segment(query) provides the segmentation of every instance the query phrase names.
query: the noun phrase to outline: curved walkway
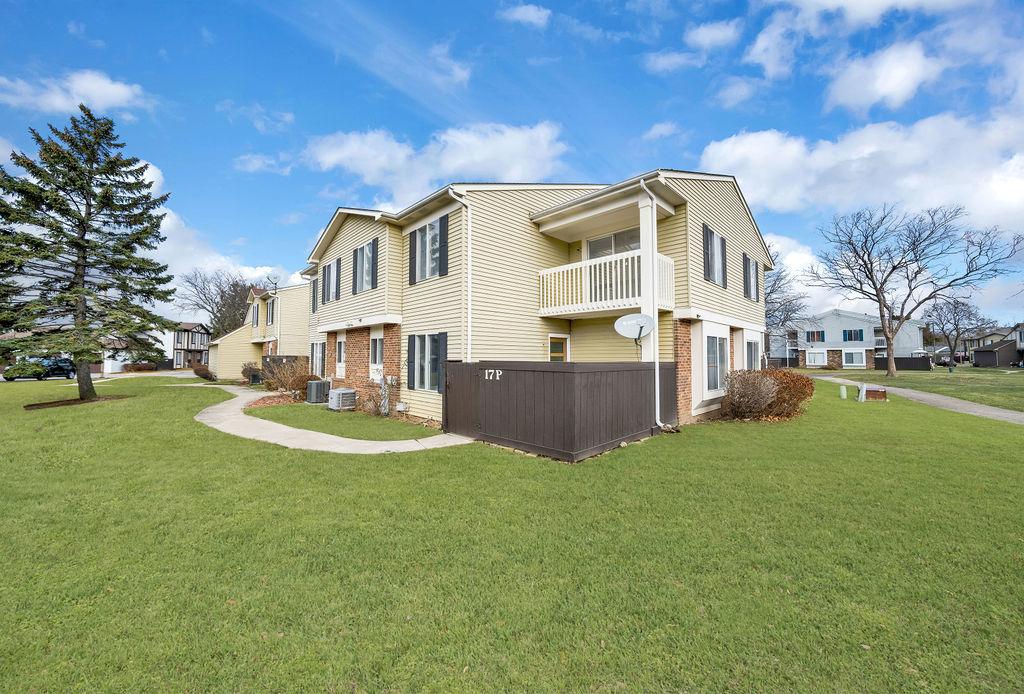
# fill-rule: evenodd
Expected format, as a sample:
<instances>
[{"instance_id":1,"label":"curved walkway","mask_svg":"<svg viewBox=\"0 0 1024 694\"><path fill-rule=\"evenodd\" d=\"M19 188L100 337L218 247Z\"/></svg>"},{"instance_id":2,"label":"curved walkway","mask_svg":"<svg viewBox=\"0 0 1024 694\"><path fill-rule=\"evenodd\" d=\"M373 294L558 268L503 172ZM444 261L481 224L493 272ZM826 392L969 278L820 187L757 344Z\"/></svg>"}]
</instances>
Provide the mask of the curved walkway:
<instances>
[{"instance_id":1,"label":"curved walkway","mask_svg":"<svg viewBox=\"0 0 1024 694\"><path fill-rule=\"evenodd\" d=\"M246 415L243 410L250 403L266 396L266 392L254 391L248 388L237 386L222 385L216 386L236 396L232 399L206 408L195 415L196 420L210 427L232 435L279 445L289 448L325 452L349 454L372 454L419 451L473 443L472 439L453 434L442 434L421 439L386 441L376 441L347 438L310 430L301 429ZM174 387L211 387L204 384L182 384Z\"/></svg>"},{"instance_id":2,"label":"curved walkway","mask_svg":"<svg viewBox=\"0 0 1024 694\"><path fill-rule=\"evenodd\" d=\"M886 391L904 398L939 408L1001 421L1024 425L1024 412L1016 411L977 403L939 394L885 385ZM859 387L863 383L837 377L813 375L813 378L845 385Z\"/></svg>"}]
</instances>

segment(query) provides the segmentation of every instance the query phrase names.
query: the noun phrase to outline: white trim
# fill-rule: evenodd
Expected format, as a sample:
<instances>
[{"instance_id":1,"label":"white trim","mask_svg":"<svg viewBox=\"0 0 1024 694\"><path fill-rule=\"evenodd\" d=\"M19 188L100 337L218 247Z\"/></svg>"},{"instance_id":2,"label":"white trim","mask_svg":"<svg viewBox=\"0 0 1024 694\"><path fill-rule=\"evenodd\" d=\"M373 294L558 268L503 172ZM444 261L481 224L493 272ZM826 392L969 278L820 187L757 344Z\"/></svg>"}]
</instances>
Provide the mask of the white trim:
<instances>
[{"instance_id":1,"label":"white trim","mask_svg":"<svg viewBox=\"0 0 1024 694\"><path fill-rule=\"evenodd\" d=\"M402 324L402 314L375 314L370 316L344 321L338 321L331 323L325 323L317 326L317 332L327 334L325 333L347 330L353 328L388 324Z\"/></svg>"},{"instance_id":2,"label":"white trim","mask_svg":"<svg viewBox=\"0 0 1024 694\"><path fill-rule=\"evenodd\" d=\"M472 212L468 200L468 196L456 192L453 187L448 187L448 193L465 209L466 217L465 226L466 270L465 274L466 294L466 331L464 351L464 360L472 363L472 339L473 277L472 230Z\"/></svg>"},{"instance_id":3,"label":"white trim","mask_svg":"<svg viewBox=\"0 0 1024 694\"><path fill-rule=\"evenodd\" d=\"M343 380L346 377L345 372L345 354L347 350L347 335L343 330L336 335L335 342L336 346L335 377ZM340 342L343 346L341 355L337 352L337 346Z\"/></svg>"},{"instance_id":4,"label":"white trim","mask_svg":"<svg viewBox=\"0 0 1024 694\"><path fill-rule=\"evenodd\" d=\"M598 240L605 238L613 238L613 253L610 255L616 255L632 251L614 251L614 236L620 233L636 230L639 234L640 229L638 225L627 227L607 233L603 232L597 235L588 237L583 237L580 239L582 256L583 260L590 260L589 251L589 244L591 241ZM601 256L604 257L611 257L609 256Z\"/></svg>"},{"instance_id":5,"label":"white trim","mask_svg":"<svg viewBox=\"0 0 1024 694\"><path fill-rule=\"evenodd\" d=\"M805 368L825 368L828 364L828 360L827 349L805 349ZM824 363L820 364L810 364L810 360L809 357L811 353L824 355Z\"/></svg>"},{"instance_id":6,"label":"white trim","mask_svg":"<svg viewBox=\"0 0 1024 694\"><path fill-rule=\"evenodd\" d=\"M692 307L676 308L673 312L674 319L688 319L712 322L762 333L766 332L766 325L760 324L727 316L727 315L691 306Z\"/></svg>"},{"instance_id":7,"label":"white trim","mask_svg":"<svg viewBox=\"0 0 1024 694\"><path fill-rule=\"evenodd\" d=\"M867 369L867 360L866 353L869 348L842 348L842 360L841 367L844 369ZM863 357L863 362L859 365L847 365L845 359L847 352L852 353L861 353Z\"/></svg>"},{"instance_id":8,"label":"white trim","mask_svg":"<svg viewBox=\"0 0 1024 694\"><path fill-rule=\"evenodd\" d=\"M369 379L375 382L379 383L383 380L384 362L383 346L384 334L383 326L380 325L371 327L369 337L369 360L368 369ZM379 364L374 363L374 356L373 340L381 340L381 346L380 353L381 359Z\"/></svg>"},{"instance_id":9,"label":"white trim","mask_svg":"<svg viewBox=\"0 0 1024 694\"><path fill-rule=\"evenodd\" d=\"M551 338L564 338L566 342L565 362L571 362L571 335L563 333L548 333L548 342L547 346L548 356L548 362L551 362L550 343Z\"/></svg>"},{"instance_id":10,"label":"white trim","mask_svg":"<svg viewBox=\"0 0 1024 694\"><path fill-rule=\"evenodd\" d=\"M407 237L409 233L434 221L438 220L445 215L455 211L462 205L457 200L431 213L420 218L416 221L402 226L402 235Z\"/></svg>"}]
</instances>

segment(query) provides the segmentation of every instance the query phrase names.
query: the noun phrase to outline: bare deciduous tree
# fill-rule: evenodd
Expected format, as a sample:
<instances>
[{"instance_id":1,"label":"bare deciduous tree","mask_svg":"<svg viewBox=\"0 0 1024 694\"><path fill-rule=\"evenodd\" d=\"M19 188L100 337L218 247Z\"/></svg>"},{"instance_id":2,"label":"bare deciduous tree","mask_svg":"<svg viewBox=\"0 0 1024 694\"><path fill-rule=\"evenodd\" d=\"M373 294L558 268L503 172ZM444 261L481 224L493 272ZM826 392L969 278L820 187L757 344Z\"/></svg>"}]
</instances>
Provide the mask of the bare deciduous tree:
<instances>
[{"instance_id":1,"label":"bare deciduous tree","mask_svg":"<svg viewBox=\"0 0 1024 694\"><path fill-rule=\"evenodd\" d=\"M782 337L801 320L806 317L808 295L799 289L796 276L783 264L775 247L769 247L774 269L765 273L764 286L766 328L769 346L773 337Z\"/></svg>"},{"instance_id":2,"label":"bare deciduous tree","mask_svg":"<svg viewBox=\"0 0 1024 694\"><path fill-rule=\"evenodd\" d=\"M245 321L248 308L247 300L250 291L255 285L236 273L221 269L207 271L196 268L178 277L177 305L184 311L205 313L208 317L208 326L212 333L212 338L216 339L237 328Z\"/></svg>"},{"instance_id":3,"label":"bare deciduous tree","mask_svg":"<svg viewBox=\"0 0 1024 694\"><path fill-rule=\"evenodd\" d=\"M864 209L845 216L836 216L831 225L820 230L829 247L818 254L818 263L807 271L808 285L835 290L849 297L866 298L877 305L888 357L887 376L896 376L893 342L897 333L916 311L935 300L949 297L968 289L975 289L1011 271L1011 261L1024 245L1024 239L1019 234L1009 239L997 229L976 229L966 224L966 213L961 206L940 207L913 214L901 212L894 204L875 209Z\"/></svg>"},{"instance_id":4,"label":"bare deciduous tree","mask_svg":"<svg viewBox=\"0 0 1024 694\"><path fill-rule=\"evenodd\" d=\"M957 345L961 344L964 336L993 329L997 323L992 319L985 317L977 307L960 298L941 298L933 304L925 315L925 319L929 321L932 332L943 338L949 350L950 358L954 358Z\"/></svg>"}]
</instances>

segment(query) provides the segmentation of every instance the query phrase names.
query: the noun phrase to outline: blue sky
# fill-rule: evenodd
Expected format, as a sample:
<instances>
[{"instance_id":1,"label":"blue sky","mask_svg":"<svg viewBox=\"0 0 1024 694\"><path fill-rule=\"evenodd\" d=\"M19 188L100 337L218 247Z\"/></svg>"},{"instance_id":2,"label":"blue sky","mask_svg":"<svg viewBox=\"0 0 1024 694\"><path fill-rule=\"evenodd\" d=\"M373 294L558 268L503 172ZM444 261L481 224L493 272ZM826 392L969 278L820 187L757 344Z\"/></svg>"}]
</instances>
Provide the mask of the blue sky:
<instances>
[{"instance_id":1,"label":"blue sky","mask_svg":"<svg viewBox=\"0 0 1024 694\"><path fill-rule=\"evenodd\" d=\"M1024 5L998 0L770 0L759 2L636 0L627 2L443 3L298 2L294 3L0 3L5 26L0 51L0 152L28 147L27 127L63 122L80 99L116 119L130 152L154 164L162 189L171 192L162 257L176 273L197 265L234 267L254 278L273 273L285 279L301 267L313 239L337 205L401 207L449 180L531 180L613 182L659 166L736 174L764 232L794 268L811 260L819 227L838 212L891 200L914 208L954 202L966 204L976 224L1024 228ZM1006 319L1024 319L1018 282L1006 281L978 294L984 309ZM814 294L815 308L843 305L837 297Z\"/></svg>"}]
</instances>

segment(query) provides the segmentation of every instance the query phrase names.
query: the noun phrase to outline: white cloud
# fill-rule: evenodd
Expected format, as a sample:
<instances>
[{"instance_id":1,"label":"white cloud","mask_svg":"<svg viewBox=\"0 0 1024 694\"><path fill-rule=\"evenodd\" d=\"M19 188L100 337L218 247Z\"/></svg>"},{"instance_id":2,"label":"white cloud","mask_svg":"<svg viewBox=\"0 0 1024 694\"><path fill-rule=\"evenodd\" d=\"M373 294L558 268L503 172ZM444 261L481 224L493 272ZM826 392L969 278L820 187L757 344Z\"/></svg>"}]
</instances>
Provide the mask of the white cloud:
<instances>
[{"instance_id":1,"label":"white cloud","mask_svg":"<svg viewBox=\"0 0 1024 694\"><path fill-rule=\"evenodd\" d=\"M60 78L44 78L31 83L21 79L12 79L0 76L0 104L50 113L77 113L78 103L84 103L91 108L100 112L118 108L135 108L148 109L154 105L154 99L145 93L140 85L117 81L102 72L94 70L79 70L68 73Z\"/></svg>"},{"instance_id":2,"label":"white cloud","mask_svg":"<svg viewBox=\"0 0 1024 694\"><path fill-rule=\"evenodd\" d=\"M753 97L759 84L758 80L733 76L726 79L716 93L715 97L719 104L726 108L732 108L748 100Z\"/></svg>"},{"instance_id":3,"label":"white cloud","mask_svg":"<svg viewBox=\"0 0 1024 694\"><path fill-rule=\"evenodd\" d=\"M764 233L765 241L779 253L779 262L790 271L791 277L800 278L817 260L811 247L792 237L774 233ZM870 313L875 310L871 303L862 299L847 299L825 288L801 285L799 290L807 295L807 310L810 315L837 308Z\"/></svg>"},{"instance_id":4,"label":"white cloud","mask_svg":"<svg viewBox=\"0 0 1024 694\"><path fill-rule=\"evenodd\" d=\"M791 73L795 57L795 52L799 36L797 17L791 12L778 11L771 16L754 41L748 48L743 59L744 63L760 65L766 78L772 80L786 77Z\"/></svg>"},{"instance_id":5,"label":"white cloud","mask_svg":"<svg viewBox=\"0 0 1024 694\"><path fill-rule=\"evenodd\" d=\"M433 62L436 69L428 75L437 87L446 88L454 86L465 86L468 82L471 75L471 68L466 64L458 61L451 57L449 43L431 45L429 55Z\"/></svg>"},{"instance_id":6,"label":"white cloud","mask_svg":"<svg viewBox=\"0 0 1024 694\"><path fill-rule=\"evenodd\" d=\"M684 41L693 48L704 52L733 45L739 40L741 31L741 19L737 18L732 20L727 20L702 24L691 27L684 33Z\"/></svg>"},{"instance_id":7,"label":"white cloud","mask_svg":"<svg viewBox=\"0 0 1024 694\"><path fill-rule=\"evenodd\" d=\"M13 151L14 153L14 147L12 143L4 138L0 136L0 165L10 166L10 156Z\"/></svg>"},{"instance_id":8,"label":"white cloud","mask_svg":"<svg viewBox=\"0 0 1024 694\"><path fill-rule=\"evenodd\" d=\"M249 153L235 157L232 164L236 170L248 173L274 173L282 175L289 175L292 167L288 162L289 157L283 154L271 155L256 153Z\"/></svg>"},{"instance_id":9,"label":"white cloud","mask_svg":"<svg viewBox=\"0 0 1024 694\"><path fill-rule=\"evenodd\" d=\"M678 125L671 121L664 121L653 124L642 136L643 140L655 140L667 138L676 135L680 132Z\"/></svg>"},{"instance_id":10,"label":"white cloud","mask_svg":"<svg viewBox=\"0 0 1024 694\"><path fill-rule=\"evenodd\" d=\"M1024 115L1000 112L980 120L944 113L906 125L890 122L874 123L848 132L837 139L814 142L775 130L745 132L708 144L701 157L702 170L736 174L751 205L778 212L793 212L821 207L843 211L884 202L897 202L914 209L950 204L965 204L974 223L981 225L997 224L1020 231L1024 222Z\"/></svg>"},{"instance_id":11,"label":"white cloud","mask_svg":"<svg viewBox=\"0 0 1024 694\"><path fill-rule=\"evenodd\" d=\"M654 53L649 53L644 56L644 67L648 72L656 74L663 74L676 71L686 67L699 67L704 65L706 60L704 56L700 54L677 51L666 50Z\"/></svg>"},{"instance_id":12,"label":"white cloud","mask_svg":"<svg viewBox=\"0 0 1024 694\"><path fill-rule=\"evenodd\" d=\"M78 38L79 38L95 48L104 48L106 44L102 40L89 37L86 33L86 27L84 23L75 21L69 21L67 24L67 30L69 34Z\"/></svg>"},{"instance_id":13,"label":"white cloud","mask_svg":"<svg viewBox=\"0 0 1024 694\"><path fill-rule=\"evenodd\" d=\"M246 105L236 104L232 99L226 99L218 103L215 108L217 112L226 114L230 122L241 118L249 121L257 131L263 134L282 132L290 127L294 122L295 118L293 113L284 111L270 111L261 104L256 102Z\"/></svg>"},{"instance_id":14,"label":"white cloud","mask_svg":"<svg viewBox=\"0 0 1024 694\"><path fill-rule=\"evenodd\" d=\"M277 217L276 222L283 225L291 225L298 224L306 218L306 214L302 212L290 212Z\"/></svg>"},{"instance_id":15,"label":"white cloud","mask_svg":"<svg viewBox=\"0 0 1024 694\"><path fill-rule=\"evenodd\" d=\"M978 4L980 0L773 0L777 3L794 6L807 15L815 16L829 13L839 15L847 22L854 25L876 24L884 15L894 10L915 11L930 13L938 13Z\"/></svg>"},{"instance_id":16,"label":"white cloud","mask_svg":"<svg viewBox=\"0 0 1024 694\"><path fill-rule=\"evenodd\" d=\"M518 23L534 27L540 29L546 28L549 22L552 12L550 9L540 6L532 4L523 4L510 7L498 11L497 17L505 21Z\"/></svg>"},{"instance_id":17,"label":"white cloud","mask_svg":"<svg viewBox=\"0 0 1024 694\"><path fill-rule=\"evenodd\" d=\"M532 126L515 126L491 123L481 123L445 130L434 134L426 145L418 149L406 142L400 142L387 129L358 132L339 132L311 139L304 155L310 165L323 171L340 169L358 177L364 185L382 189L389 197L375 204L391 209L411 204L444 182L460 178L476 180L511 181L544 180L558 170L567 147L560 139L560 126L544 121Z\"/></svg>"},{"instance_id":18,"label":"white cloud","mask_svg":"<svg viewBox=\"0 0 1024 694\"><path fill-rule=\"evenodd\" d=\"M628 0L625 6L627 10L639 14L646 14L659 19L666 19L676 16L676 12L670 0Z\"/></svg>"},{"instance_id":19,"label":"white cloud","mask_svg":"<svg viewBox=\"0 0 1024 694\"><path fill-rule=\"evenodd\" d=\"M943 59L927 56L921 43L916 41L905 43L896 43L865 57L852 60L843 65L829 87L825 108L831 109L836 106L842 106L865 113L875 103L881 102L891 109L899 108L915 95L919 88L937 79L947 65Z\"/></svg>"}]
</instances>

